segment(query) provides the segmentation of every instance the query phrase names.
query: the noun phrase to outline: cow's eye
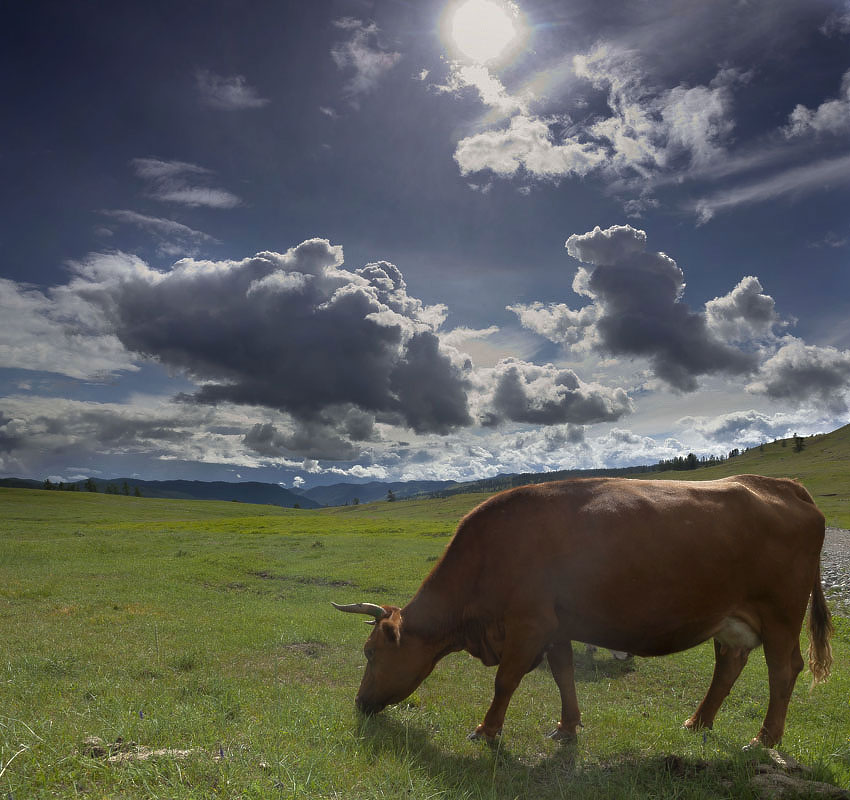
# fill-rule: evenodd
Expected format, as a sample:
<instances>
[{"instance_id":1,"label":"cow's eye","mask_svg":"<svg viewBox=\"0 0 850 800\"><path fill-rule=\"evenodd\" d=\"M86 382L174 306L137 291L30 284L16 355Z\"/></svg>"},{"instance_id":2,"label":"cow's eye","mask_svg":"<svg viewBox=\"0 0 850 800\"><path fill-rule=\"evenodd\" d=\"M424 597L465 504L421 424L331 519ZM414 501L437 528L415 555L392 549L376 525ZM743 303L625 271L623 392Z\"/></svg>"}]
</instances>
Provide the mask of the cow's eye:
<instances>
[{"instance_id":1,"label":"cow's eye","mask_svg":"<svg viewBox=\"0 0 850 800\"><path fill-rule=\"evenodd\" d=\"M373 657L375 652L374 648L365 648L364 651L365 657L366 655L367 660L371 660Z\"/></svg>"}]
</instances>

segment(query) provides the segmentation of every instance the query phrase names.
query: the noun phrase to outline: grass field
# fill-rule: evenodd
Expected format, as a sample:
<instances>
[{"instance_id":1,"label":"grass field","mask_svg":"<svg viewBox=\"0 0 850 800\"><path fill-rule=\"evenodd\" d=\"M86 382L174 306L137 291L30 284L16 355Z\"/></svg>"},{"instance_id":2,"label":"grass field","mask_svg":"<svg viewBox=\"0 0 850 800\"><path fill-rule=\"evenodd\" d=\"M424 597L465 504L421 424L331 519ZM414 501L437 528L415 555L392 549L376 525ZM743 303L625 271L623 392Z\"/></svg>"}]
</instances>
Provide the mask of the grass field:
<instances>
[{"instance_id":1,"label":"grass field","mask_svg":"<svg viewBox=\"0 0 850 800\"><path fill-rule=\"evenodd\" d=\"M740 749L757 731L767 705L767 683L763 657L757 650L718 717L715 730L702 736L679 727L701 698L710 678L714 655L709 644L675 656L625 664L600 653L591 658L577 645L578 691L586 726L576 747L563 747L544 738L558 717L559 699L551 676L542 668L527 676L512 702L498 750L464 738L481 718L490 699L494 672L461 653L447 657L409 702L363 722L354 714L353 701L364 661L361 650L368 629L358 618L334 612L329 601L405 603L442 551L457 521L481 496L375 504L307 512L229 503L168 501L77 493L0 490L0 799L85 797L94 798L503 798L750 797L754 760ZM831 680L811 693L806 672L796 686L782 750L814 769L813 778L850 788L850 623L838 618L833 642L837 665ZM793 454L798 467L815 445L808 439L806 451ZM169 751L147 757L132 745ZM93 735L105 743L101 750L82 743Z\"/></svg>"}]
</instances>

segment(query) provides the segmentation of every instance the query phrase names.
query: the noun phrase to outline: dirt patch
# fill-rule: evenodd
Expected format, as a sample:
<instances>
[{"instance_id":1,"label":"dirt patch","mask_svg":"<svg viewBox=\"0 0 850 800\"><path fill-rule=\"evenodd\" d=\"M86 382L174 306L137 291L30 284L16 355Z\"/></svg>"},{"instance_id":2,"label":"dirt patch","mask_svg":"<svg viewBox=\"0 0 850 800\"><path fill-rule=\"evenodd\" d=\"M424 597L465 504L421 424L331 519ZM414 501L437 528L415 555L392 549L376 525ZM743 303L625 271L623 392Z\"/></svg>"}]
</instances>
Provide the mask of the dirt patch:
<instances>
[{"instance_id":1,"label":"dirt patch","mask_svg":"<svg viewBox=\"0 0 850 800\"><path fill-rule=\"evenodd\" d=\"M257 571L250 571L248 574L254 577L264 580L278 581L286 583L292 583L304 585L310 585L334 587L356 587L355 583L351 581L312 576L297 576L279 575L266 570L261 570Z\"/></svg>"},{"instance_id":2,"label":"dirt patch","mask_svg":"<svg viewBox=\"0 0 850 800\"><path fill-rule=\"evenodd\" d=\"M120 736L115 742L107 743L95 736L90 736L83 740L80 750L81 754L91 758L104 760L108 763L113 764L140 762L162 757L179 760L187 759L193 756L206 756L211 755L216 761L223 757L221 751L213 755L199 748L180 749L172 748L152 748L132 742L126 742Z\"/></svg>"},{"instance_id":3,"label":"dirt patch","mask_svg":"<svg viewBox=\"0 0 850 800\"><path fill-rule=\"evenodd\" d=\"M327 649L328 645L322 642L314 641L306 641L302 642L296 642L282 646L285 651L313 658L317 658L321 653Z\"/></svg>"}]
</instances>

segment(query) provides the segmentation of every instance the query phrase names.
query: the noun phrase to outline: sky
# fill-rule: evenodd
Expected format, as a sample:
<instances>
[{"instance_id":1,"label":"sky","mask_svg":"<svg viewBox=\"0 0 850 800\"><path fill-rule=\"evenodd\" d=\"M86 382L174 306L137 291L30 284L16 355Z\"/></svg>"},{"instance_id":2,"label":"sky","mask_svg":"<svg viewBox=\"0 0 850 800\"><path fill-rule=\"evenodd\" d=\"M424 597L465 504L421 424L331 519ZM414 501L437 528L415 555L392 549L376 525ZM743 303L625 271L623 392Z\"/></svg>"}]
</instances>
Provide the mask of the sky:
<instances>
[{"instance_id":1,"label":"sky","mask_svg":"<svg viewBox=\"0 0 850 800\"><path fill-rule=\"evenodd\" d=\"M0 135L0 475L71 481L89 477L268 481L295 488L348 481L481 478L501 473L646 464L681 454L718 455L782 437L833 430L850 419L850 0L516 0L356 0L67 3L24 0L4 5L0 37L3 109Z\"/></svg>"}]
</instances>

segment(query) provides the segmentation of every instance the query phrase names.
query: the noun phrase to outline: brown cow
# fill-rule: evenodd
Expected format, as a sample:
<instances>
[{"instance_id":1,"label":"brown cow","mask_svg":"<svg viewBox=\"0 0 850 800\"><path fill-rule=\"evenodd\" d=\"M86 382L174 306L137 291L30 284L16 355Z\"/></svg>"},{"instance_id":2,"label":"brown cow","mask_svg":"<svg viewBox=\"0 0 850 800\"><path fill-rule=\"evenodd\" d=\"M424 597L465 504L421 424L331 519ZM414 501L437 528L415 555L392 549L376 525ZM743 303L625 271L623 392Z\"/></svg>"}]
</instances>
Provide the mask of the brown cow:
<instances>
[{"instance_id":1,"label":"brown cow","mask_svg":"<svg viewBox=\"0 0 850 800\"><path fill-rule=\"evenodd\" d=\"M503 492L482 503L462 520L451 542L412 600L402 609L362 602L336 608L373 615L376 621L364 649L368 663L355 701L359 710L372 714L409 696L447 653L466 650L487 665L497 665L494 697L483 721L469 737L493 740L501 731L507 706L522 677L546 656L561 696L561 718L551 738L574 739L581 724L573 673L573 639L642 656L658 656L685 650L713 637L716 662L712 681L703 701L684 726L709 729L721 704L743 668L751 650L762 643L768 668L770 697L766 717L755 741L772 747L781 739L793 685L804 665L798 644L801 628L811 594L809 665L817 683L829 677L831 621L820 583L820 552L824 536L824 518L805 489L793 480L743 475L702 482L591 478L532 485Z\"/></svg>"}]
</instances>

